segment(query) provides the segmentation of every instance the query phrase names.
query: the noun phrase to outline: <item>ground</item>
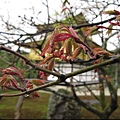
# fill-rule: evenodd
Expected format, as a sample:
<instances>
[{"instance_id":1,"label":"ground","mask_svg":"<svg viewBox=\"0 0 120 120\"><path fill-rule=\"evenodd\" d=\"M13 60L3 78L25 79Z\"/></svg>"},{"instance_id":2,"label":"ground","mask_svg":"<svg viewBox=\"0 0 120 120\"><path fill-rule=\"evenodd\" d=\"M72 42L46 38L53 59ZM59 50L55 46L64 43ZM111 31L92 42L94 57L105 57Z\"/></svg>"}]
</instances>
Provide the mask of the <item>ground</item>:
<instances>
[{"instance_id":1,"label":"ground","mask_svg":"<svg viewBox=\"0 0 120 120\"><path fill-rule=\"evenodd\" d=\"M39 92L40 96L40 98L38 99L29 98L25 98L22 108L21 113L21 119L46 119L47 113L47 108L50 95L49 93L43 92ZM18 97L7 98L7 96L5 99L5 97L1 99L0 104L0 119L13 119L14 117L14 110L16 103L18 99ZM98 117L92 113L88 111L82 107L81 111L82 119L90 119L88 118L94 119L98 119ZM112 119L119 119L120 117L120 108L119 106L118 108L110 117ZM80 99L87 100L93 100L93 97L90 95L86 96L81 95L80 97L79 95ZM120 98L120 96L118 99L118 103L120 107ZM109 96L106 97L108 101L109 103L110 98ZM10 94L10 91L9 92Z\"/></svg>"}]
</instances>

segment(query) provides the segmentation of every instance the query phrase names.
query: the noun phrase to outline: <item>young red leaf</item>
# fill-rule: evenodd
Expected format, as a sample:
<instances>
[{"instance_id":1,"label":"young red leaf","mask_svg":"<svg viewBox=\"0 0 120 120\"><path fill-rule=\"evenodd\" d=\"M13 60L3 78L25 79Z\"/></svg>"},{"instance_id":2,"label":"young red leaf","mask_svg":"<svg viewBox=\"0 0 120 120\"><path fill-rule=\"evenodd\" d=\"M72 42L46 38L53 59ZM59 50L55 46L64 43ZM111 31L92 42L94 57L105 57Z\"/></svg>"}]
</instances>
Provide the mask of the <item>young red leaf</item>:
<instances>
[{"instance_id":1,"label":"young red leaf","mask_svg":"<svg viewBox=\"0 0 120 120\"><path fill-rule=\"evenodd\" d=\"M24 78L23 77L17 68L11 66L11 67L3 69L2 72L2 74L15 75L19 76L24 82Z\"/></svg>"},{"instance_id":2,"label":"young red leaf","mask_svg":"<svg viewBox=\"0 0 120 120\"><path fill-rule=\"evenodd\" d=\"M54 42L57 42L64 41L69 38L70 38L74 37L70 34L68 33L61 33L59 34L55 37Z\"/></svg>"},{"instance_id":3,"label":"young red leaf","mask_svg":"<svg viewBox=\"0 0 120 120\"><path fill-rule=\"evenodd\" d=\"M32 93L31 93L33 98L39 98L40 97L38 93L35 91Z\"/></svg>"},{"instance_id":4,"label":"young red leaf","mask_svg":"<svg viewBox=\"0 0 120 120\"><path fill-rule=\"evenodd\" d=\"M10 81L13 86L14 87L19 90L24 91L25 89L18 86L18 84L16 80L11 76Z\"/></svg>"},{"instance_id":5,"label":"young red leaf","mask_svg":"<svg viewBox=\"0 0 120 120\"><path fill-rule=\"evenodd\" d=\"M71 37L72 38L78 43L80 43L84 44L79 38L78 36L72 27L70 26L69 31L70 29Z\"/></svg>"},{"instance_id":6,"label":"young red leaf","mask_svg":"<svg viewBox=\"0 0 120 120\"><path fill-rule=\"evenodd\" d=\"M44 46L42 50L42 53L40 54L41 56L45 55L46 51L50 48L50 40L48 40Z\"/></svg>"},{"instance_id":7,"label":"young red leaf","mask_svg":"<svg viewBox=\"0 0 120 120\"><path fill-rule=\"evenodd\" d=\"M18 84L16 80L10 75L8 75L4 74L2 78L1 76L0 82L0 86L5 86L3 87L10 88L8 87L12 86L18 89L19 90L24 91L24 89L18 86Z\"/></svg>"},{"instance_id":8,"label":"young red leaf","mask_svg":"<svg viewBox=\"0 0 120 120\"><path fill-rule=\"evenodd\" d=\"M82 45L84 44L79 44L79 46L84 50L85 54L87 50L86 46Z\"/></svg>"},{"instance_id":9,"label":"young red leaf","mask_svg":"<svg viewBox=\"0 0 120 120\"><path fill-rule=\"evenodd\" d=\"M26 88L32 89L33 87L33 85L30 80L28 80L25 86L26 86Z\"/></svg>"},{"instance_id":10,"label":"young red leaf","mask_svg":"<svg viewBox=\"0 0 120 120\"><path fill-rule=\"evenodd\" d=\"M44 56L46 52L50 51L54 44L54 40L56 36L57 34L58 36L58 28L55 28L55 29L49 39L45 45L42 50L42 53L39 55Z\"/></svg>"},{"instance_id":11,"label":"young red leaf","mask_svg":"<svg viewBox=\"0 0 120 120\"><path fill-rule=\"evenodd\" d=\"M75 38L80 38L78 36L72 27L71 25L69 28L69 29L71 33Z\"/></svg>"},{"instance_id":12,"label":"young red leaf","mask_svg":"<svg viewBox=\"0 0 120 120\"><path fill-rule=\"evenodd\" d=\"M46 76L45 72L41 71L39 71L39 74L40 78L45 78Z\"/></svg>"}]
</instances>

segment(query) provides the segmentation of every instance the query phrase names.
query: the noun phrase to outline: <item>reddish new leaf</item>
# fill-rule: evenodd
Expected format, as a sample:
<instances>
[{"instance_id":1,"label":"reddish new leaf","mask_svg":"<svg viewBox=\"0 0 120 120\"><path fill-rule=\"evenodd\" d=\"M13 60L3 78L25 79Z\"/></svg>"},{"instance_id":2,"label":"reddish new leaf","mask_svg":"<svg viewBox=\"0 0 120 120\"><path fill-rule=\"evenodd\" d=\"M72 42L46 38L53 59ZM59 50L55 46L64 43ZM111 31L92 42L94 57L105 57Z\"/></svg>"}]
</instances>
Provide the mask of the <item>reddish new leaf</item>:
<instances>
[{"instance_id":1,"label":"reddish new leaf","mask_svg":"<svg viewBox=\"0 0 120 120\"><path fill-rule=\"evenodd\" d=\"M51 50L54 45L54 40L55 38L58 34L58 28L56 28L53 33L50 37L46 44L45 45L42 50L42 53L39 55L44 56L46 52L51 51Z\"/></svg>"},{"instance_id":2,"label":"reddish new leaf","mask_svg":"<svg viewBox=\"0 0 120 120\"><path fill-rule=\"evenodd\" d=\"M74 38L78 38L78 36L72 27L71 28L71 25L69 29L71 33L74 37Z\"/></svg>"},{"instance_id":3,"label":"reddish new leaf","mask_svg":"<svg viewBox=\"0 0 120 120\"><path fill-rule=\"evenodd\" d=\"M32 93L31 93L33 98L39 98L40 97L38 93L35 91Z\"/></svg>"},{"instance_id":4,"label":"reddish new leaf","mask_svg":"<svg viewBox=\"0 0 120 120\"><path fill-rule=\"evenodd\" d=\"M26 88L32 89L33 87L33 85L29 79L28 82L26 84Z\"/></svg>"},{"instance_id":5,"label":"reddish new leaf","mask_svg":"<svg viewBox=\"0 0 120 120\"><path fill-rule=\"evenodd\" d=\"M54 57L52 56L48 56L45 58L44 59L42 62L41 61L39 65L45 64L46 63L52 59Z\"/></svg>"},{"instance_id":6,"label":"reddish new leaf","mask_svg":"<svg viewBox=\"0 0 120 120\"><path fill-rule=\"evenodd\" d=\"M15 75L19 76L24 82L24 78L23 77L17 68L11 66L11 67L3 69L2 72L2 74Z\"/></svg>"},{"instance_id":7,"label":"reddish new leaf","mask_svg":"<svg viewBox=\"0 0 120 120\"><path fill-rule=\"evenodd\" d=\"M69 31L70 29L71 37L78 43L82 43L83 45L83 42L81 41L76 33L72 27L70 25Z\"/></svg>"},{"instance_id":8,"label":"reddish new leaf","mask_svg":"<svg viewBox=\"0 0 120 120\"><path fill-rule=\"evenodd\" d=\"M85 54L88 49L86 48L87 47L82 44L79 44L79 46L84 50Z\"/></svg>"},{"instance_id":9,"label":"reddish new leaf","mask_svg":"<svg viewBox=\"0 0 120 120\"><path fill-rule=\"evenodd\" d=\"M67 33L61 33L59 34L55 37L54 42L58 42L67 40L69 38L73 38L73 36L71 34Z\"/></svg>"},{"instance_id":10,"label":"reddish new leaf","mask_svg":"<svg viewBox=\"0 0 120 120\"><path fill-rule=\"evenodd\" d=\"M19 90L23 91L24 89L18 86L18 84L16 80L10 75L8 75L4 74L3 77L0 78L0 86L5 86L3 87L10 88L8 87L12 86Z\"/></svg>"},{"instance_id":11,"label":"reddish new leaf","mask_svg":"<svg viewBox=\"0 0 120 120\"><path fill-rule=\"evenodd\" d=\"M18 86L18 84L16 80L12 78L14 77L11 76L10 81L13 86L14 87L19 90L24 91L25 89Z\"/></svg>"}]
</instances>

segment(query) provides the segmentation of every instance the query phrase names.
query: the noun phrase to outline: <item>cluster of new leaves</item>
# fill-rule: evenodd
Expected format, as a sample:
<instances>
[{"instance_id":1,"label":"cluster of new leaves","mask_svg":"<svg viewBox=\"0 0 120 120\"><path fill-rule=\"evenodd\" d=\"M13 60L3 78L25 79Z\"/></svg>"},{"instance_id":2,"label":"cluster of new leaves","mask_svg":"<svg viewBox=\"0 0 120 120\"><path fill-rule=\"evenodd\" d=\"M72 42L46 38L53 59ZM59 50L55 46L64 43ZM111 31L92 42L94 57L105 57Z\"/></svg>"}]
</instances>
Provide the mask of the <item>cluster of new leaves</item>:
<instances>
[{"instance_id":1,"label":"cluster of new leaves","mask_svg":"<svg viewBox=\"0 0 120 120\"><path fill-rule=\"evenodd\" d=\"M23 82L24 80L24 79L18 69L14 67L8 67L10 68L6 68L2 70L2 72L3 76L1 77L0 78L0 86L2 86L8 88L11 86L12 86L19 90L24 91L24 88L21 88L18 84L18 83L14 77L13 76L13 75L18 76Z\"/></svg>"},{"instance_id":2,"label":"cluster of new leaves","mask_svg":"<svg viewBox=\"0 0 120 120\"><path fill-rule=\"evenodd\" d=\"M11 86L17 89L18 90L23 91L21 92L26 91L33 88L33 85L37 85L36 86L44 84L44 81L42 81L38 79L29 80L27 83L24 79L24 78L18 69L12 66L11 67L3 69L2 72L2 77L0 77L0 87L10 88ZM26 85L23 87L21 87L18 81L14 76L18 76L20 81L24 83ZM39 97L39 95L35 90L32 94L31 92L31 96L34 97Z\"/></svg>"},{"instance_id":3,"label":"cluster of new leaves","mask_svg":"<svg viewBox=\"0 0 120 120\"><path fill-rule=\"evenodd\" d=\"M52 70L50 71L54 70L55 62L55 60L56 58L63 61L70 62L68 61L73 60L78 57L81 52L81 51L85 51L83 52L88 55L90 58L94 56L94 54L90 48L81 40L71 26L69 28L65 26L61 25L61 26L56 27L53 33L46 43L42 50L41 56L43 57L43 61L40 62L39 66L43 67L45 69ZM40 76L43 80L47 78L50 75L43 72L40 72Z\"/></svg>"},{"instance_id":4,"label":"cluster of new leaves","mask_svg":"<svg viewBox=\"0 0 120 120\"><path fill-rule=\"evenodd\" d=\"M92 49L86 44L81 40L75 31L71 26L69 28L65 26L61 25L56 28L55 29L53 33L44 46L42 50L41 56L43 57L43 61L40 62L39 66L43 67L45 69L52 70L50 71L54 70L55 62L55 60L56 58L63 61L69 62L74 60L78 58L79 58L83 59L83 57L81 58L81 53L84 53L82 54L87 55L87 60L100 58L97 56L102 55L110 56L113 54L111 54L105 50L104 50L101 48L96 48ZM44 80L50 75L43 72L40 72L40 77ZM101 61L96 60L95 63L95 64Z\"/></svg>"}]
</instances>

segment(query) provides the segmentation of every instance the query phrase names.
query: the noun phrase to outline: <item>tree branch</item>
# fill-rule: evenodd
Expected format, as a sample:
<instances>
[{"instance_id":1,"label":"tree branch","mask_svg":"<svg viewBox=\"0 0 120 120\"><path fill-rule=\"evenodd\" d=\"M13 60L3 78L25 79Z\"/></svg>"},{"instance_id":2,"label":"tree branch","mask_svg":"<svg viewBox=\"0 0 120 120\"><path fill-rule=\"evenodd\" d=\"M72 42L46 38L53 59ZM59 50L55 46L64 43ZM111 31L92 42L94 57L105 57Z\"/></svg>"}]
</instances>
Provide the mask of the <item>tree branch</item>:
<instances>
[{"instance_id":1,"label":"tree branch","mask_svg":"<svg viewBox=\"0 0 120 120\"><path fill-rule=\"evenodd\" d=\"M67 79L68 78L76 75L79 74L92 70L95 70L93 69L97 68L111 64L113 64L119 62L120 62L120 56L118 56L114 57L116 56L113 57L110 59L98 64L92 65L86 68L81 69L83 70L78 70L71 73L69 73L65 75L65 79Z\"/></svg>"}]
</instances>

